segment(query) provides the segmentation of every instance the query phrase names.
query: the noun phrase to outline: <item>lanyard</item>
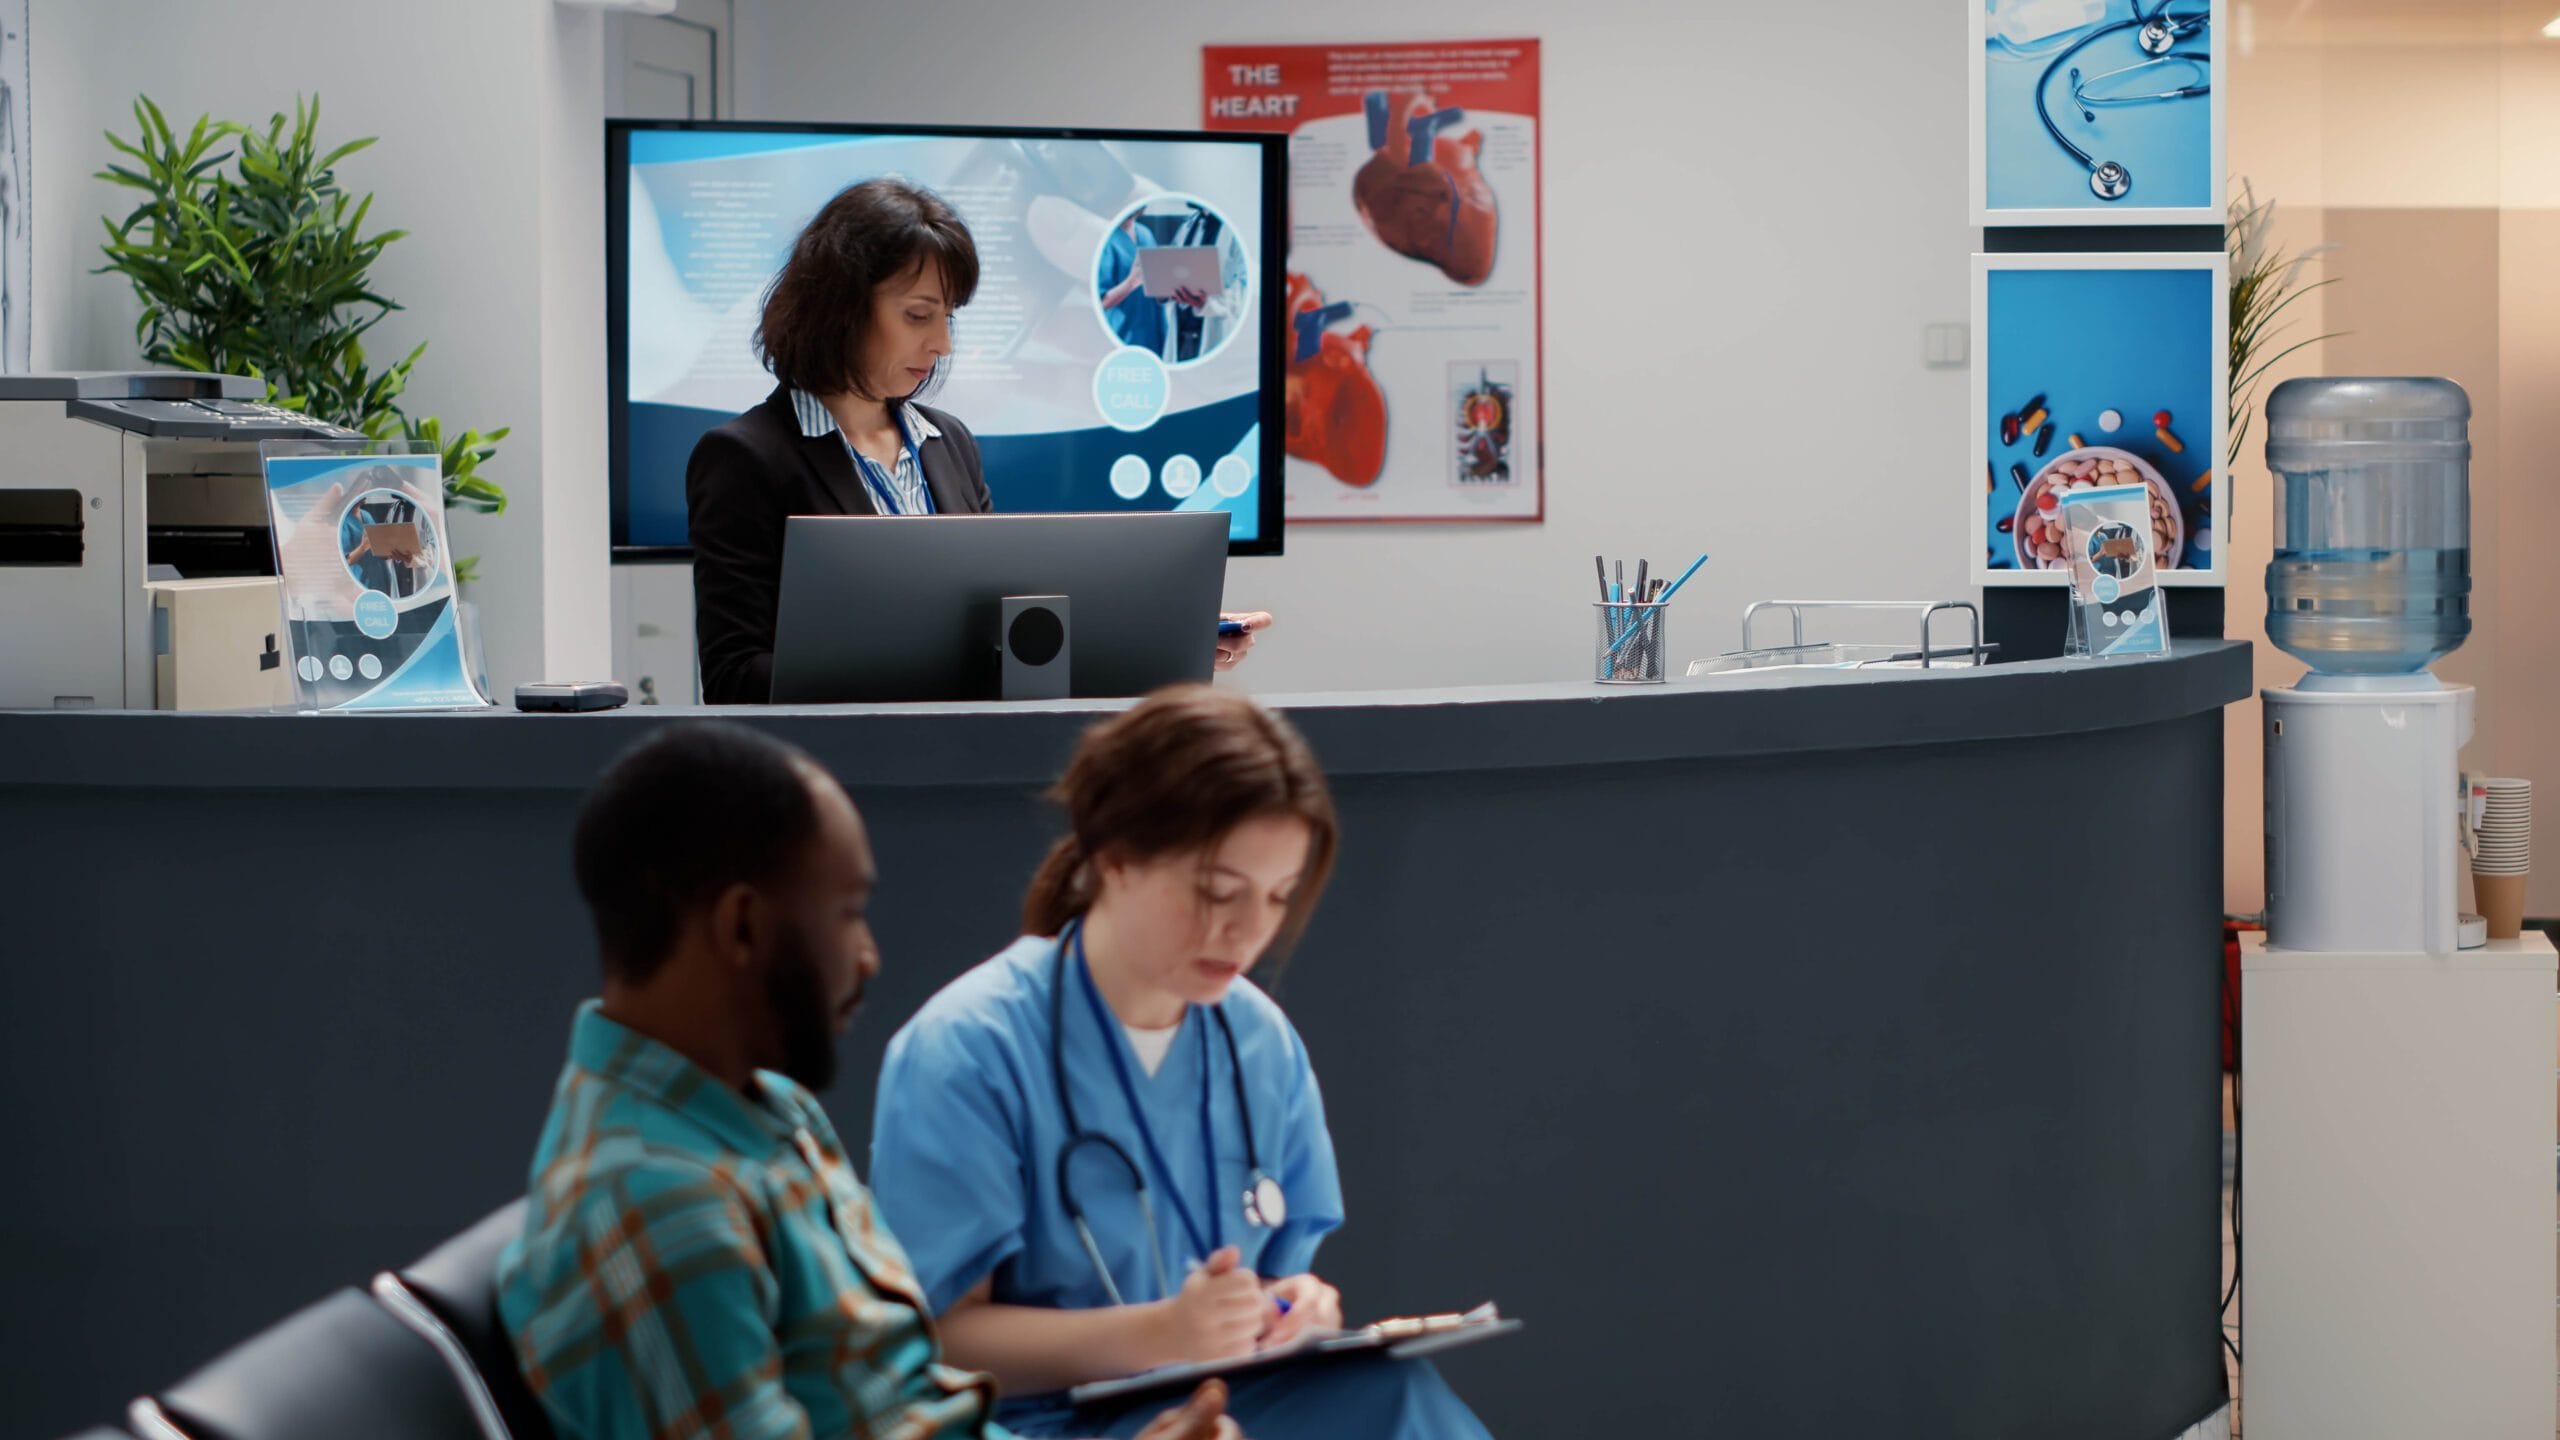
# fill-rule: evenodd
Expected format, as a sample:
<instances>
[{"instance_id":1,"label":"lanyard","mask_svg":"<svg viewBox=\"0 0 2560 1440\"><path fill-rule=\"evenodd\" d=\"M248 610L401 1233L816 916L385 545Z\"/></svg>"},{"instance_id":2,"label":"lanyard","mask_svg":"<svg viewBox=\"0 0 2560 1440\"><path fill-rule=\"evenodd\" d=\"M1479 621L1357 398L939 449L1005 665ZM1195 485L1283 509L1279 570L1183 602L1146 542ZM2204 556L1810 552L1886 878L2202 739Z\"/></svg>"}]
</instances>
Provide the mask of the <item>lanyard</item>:
<instances>
[{"instance_id":1,"label":"lanyard","mask_svg":"<svg viewBox=\"0 0 2560 1440\"><path fill-rule=\"evenodd\" d=\"M892 414L899 427L901 461L912 467L917 482L918 508L911 512L901 508L901 498L894 483L895 466L884 466L854 448L849 435L839 435L879 513L890 516L935 513L930 491L922 472L921 459L902 408Z\"/></svg>"},{"instance_id":2,"label":"lanyard","mask_svg":"<svg viewBox=\"0 0 2560 1440\"><path fill-rule=\"evenodd\" d=\"M1206 1021L1200 1027L1203 1075L1200 1112L1204 1158L1209 1174L1208 1194L1212 1197L1206 1231L1198 1222L1152 1132L1111 1017L1084 962L1081 930L1074 939L1078 972L1086 1000L1111 1057L1113 1069L1149 1160L1164 1180L1166 1193L1202 1261L1223 1245L1222 1225L1214 1198L1217 1193L1214 1135L1210 1110L1212 1057L1206 1034Z\"/></svg>"}]
</instances>

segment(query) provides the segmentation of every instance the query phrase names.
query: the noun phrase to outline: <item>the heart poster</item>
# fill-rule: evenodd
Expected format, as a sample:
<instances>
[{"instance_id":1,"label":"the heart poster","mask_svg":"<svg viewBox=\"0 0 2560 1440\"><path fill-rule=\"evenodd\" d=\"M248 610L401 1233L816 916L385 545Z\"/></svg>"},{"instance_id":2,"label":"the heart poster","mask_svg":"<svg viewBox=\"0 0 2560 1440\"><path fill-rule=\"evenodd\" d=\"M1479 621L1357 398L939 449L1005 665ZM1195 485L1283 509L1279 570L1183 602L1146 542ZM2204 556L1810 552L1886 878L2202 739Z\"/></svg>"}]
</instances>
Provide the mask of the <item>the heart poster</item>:
<instances>
[{"instance_id":1,"label":"the heart poster","mask_svg":"<svg viewBox=\"0 0 2560 1440\"><path fill-rule=\"evenodd\" d=\"M1410 44L1214 46L1203 49L1206 128L1290 133L1290 235L1281 355L1287 378L1286 488L1288 521L1536 521L1543 518L1539 217L1539 43L1533 39Z\"/></svg>"}]
</instances>

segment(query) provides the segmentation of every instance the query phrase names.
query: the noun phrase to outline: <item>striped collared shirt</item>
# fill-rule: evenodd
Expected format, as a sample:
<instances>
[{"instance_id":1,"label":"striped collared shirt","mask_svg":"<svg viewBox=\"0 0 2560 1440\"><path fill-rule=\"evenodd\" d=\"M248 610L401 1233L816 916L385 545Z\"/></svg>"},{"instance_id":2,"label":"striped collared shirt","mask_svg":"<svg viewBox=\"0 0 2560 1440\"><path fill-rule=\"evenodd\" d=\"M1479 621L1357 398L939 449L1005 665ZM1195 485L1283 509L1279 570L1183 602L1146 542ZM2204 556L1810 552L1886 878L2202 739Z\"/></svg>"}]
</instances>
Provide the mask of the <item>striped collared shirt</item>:
<instances>
[{"instance_id":1,"label":"striped collared shirt","mask_svg":"<svg viewBox=\"0 0 2560 1440\"><path fill-rule=\"evenodd\" d=\"M936 511L919 469L918 452L923 441L940 436L939 430L909 401L894 406L905 440L894 468L881 465L855 448L848 436L843 443L878 512L884 515L930 515ZM802 436L810 438L842 433L838 424L818 396L795 388L790 395Z\"/></svg>"},{"instance_id":2,"label":"striped collared shirt","mask_svg":"<svg viewBox=\"0 0 2560 1440\"><path fill-rule=\"evenodd\" d=\"M923 1294L902 1250L879 1221L823 1111L805 1089L774 1072L755 1072L755 1098L728 1087L674 1050L606 1018L594 1001L581 1008L535 1161L525 1230L501 1256L498 1305L521 1369L563 1436L580 1440L781 1440L785 1437L1004 1437L988 1420L996 1400L990 1380L941 1366Z\"/></svg>"}]
</instances>

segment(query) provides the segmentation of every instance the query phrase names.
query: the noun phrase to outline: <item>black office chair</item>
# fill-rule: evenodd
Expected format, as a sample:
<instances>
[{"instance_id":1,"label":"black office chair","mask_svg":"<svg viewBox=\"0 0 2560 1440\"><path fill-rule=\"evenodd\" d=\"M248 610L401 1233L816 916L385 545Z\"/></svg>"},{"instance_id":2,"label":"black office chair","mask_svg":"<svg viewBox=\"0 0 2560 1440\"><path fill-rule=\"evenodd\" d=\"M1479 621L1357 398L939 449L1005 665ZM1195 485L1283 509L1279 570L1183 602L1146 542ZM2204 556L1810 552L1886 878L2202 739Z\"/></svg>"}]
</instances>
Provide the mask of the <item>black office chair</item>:
<instances>
[{"instance_id":1,"label":"black office chair","mask_svg":"<svg viewBox=\"0 0 2560 1440\"><path fill-rule=\"evenodd\" d=\"M553 1440L553 1430L518 1368L513 1347L497 1312L496 1267L504 1245L522 1231L526 1202L519 1197L400 1271L379 1274L371 1284L375 1297L396 1316L446 1352L466 1356L472 1385L477 1385L501 1423L488 1440Z\"/></svg>"},{"instance_id":2,"label":"black office chair","mask_svg":"<svg viewBox=\"0 0 2560 1440\"><path fill-rule=\"evenodd\" d=\"M451 1361L366 1293L349 1286L231 1349L161 1394L135 1401L127 1422L145 1440L384 1440L484 1440L505 1435L493 1407L484 1416L458 1380Z\"/></svg>"}]
</instances>

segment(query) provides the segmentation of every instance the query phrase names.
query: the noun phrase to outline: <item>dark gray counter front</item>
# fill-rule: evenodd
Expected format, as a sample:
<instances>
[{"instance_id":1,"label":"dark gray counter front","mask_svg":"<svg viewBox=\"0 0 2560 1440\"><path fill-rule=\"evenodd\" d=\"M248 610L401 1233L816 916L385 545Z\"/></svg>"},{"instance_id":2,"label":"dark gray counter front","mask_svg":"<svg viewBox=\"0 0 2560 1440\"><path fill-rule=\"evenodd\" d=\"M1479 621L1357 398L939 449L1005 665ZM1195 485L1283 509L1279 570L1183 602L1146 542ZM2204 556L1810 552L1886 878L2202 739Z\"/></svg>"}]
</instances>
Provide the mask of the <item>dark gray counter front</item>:
<instances>
[{"instance_id":1,"label":"dark gray counter front","mask_svg":"<svg viewBox=\"0 0 2560 1440\"><path fill-rule=\"evenodd\" d=\"M1825 675L1607 692L1580 686L1280 698L1334 774L1346 839L1333 891L1278 987L1322 1074L1353 1217L1321 1262L1357 1315L1502 1302L1531 1328L1445 1365L1501 1435L1636 1434L2171 1437L2218 1406L2220 707L2248 693L2247 646L2194 641L2166 661ZM519 1189L575 1001L593 989L593 962L565 851L578 794L615 751L684 711L588 716L220 716L0 713L0 1051L15 1181L0 1189L0 1330L14 1434L75 1429L318 1293L411 1255ZM1037 795L1101 704L721 711L804 745L844 777L871 823L884 868L876 919L890 968L851 1038L831 1108L851 1145L867 1145L871 1080L890 1030L933 990L1013 936L1021 887L1056 826Z\"/></svg>"}]
</instances>

